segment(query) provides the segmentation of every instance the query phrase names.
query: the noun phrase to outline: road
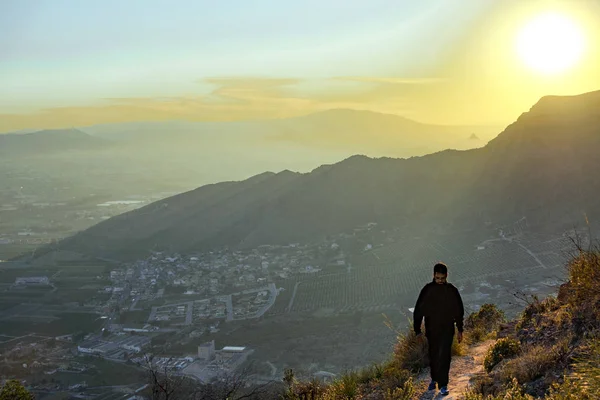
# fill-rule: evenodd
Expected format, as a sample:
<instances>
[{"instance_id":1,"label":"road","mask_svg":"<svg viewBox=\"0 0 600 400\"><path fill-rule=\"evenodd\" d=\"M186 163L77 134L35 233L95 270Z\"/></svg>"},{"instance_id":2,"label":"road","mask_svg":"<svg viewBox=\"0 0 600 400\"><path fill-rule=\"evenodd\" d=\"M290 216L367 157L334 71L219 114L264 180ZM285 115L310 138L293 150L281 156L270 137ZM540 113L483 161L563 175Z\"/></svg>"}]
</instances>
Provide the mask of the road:
<instances>
[{"instance_id":1,"label":"road","mask_svg":"<svg viewBox=\"0 0 600 400\"><path fill-rule=\"evenodd\" d=\"M269 302L259 311L257 313L254 318L258 318L262 316L268 309L274 305L277 295L277 289L274 283L270 283L269 285L269 289L271 294L269 298Z\"/></svg>"},{"instance_id":2,"label":"road","mask_svg":"<svg viewBox=\"0 0 600 400\"><path fill-rule=\"evenodd\" d=\"M232 300L232 295L228 295L227 298L226 304L227 310L227 316L226 320L228 321L232 321L234 318Z\"/></svg>"},{"instance_id":3,"label":"road","mask_svg":"<svg viewBox=\"0 0 600 400\"><path fill-rule=\"evenodd\" d=\"M275 376L277 372L277 369L274 364L273 365L270 361L266 361L266 363L271 369L271 376Z\"/></svg>"},{"instance_id":4,"label":"road","mask_svg":"<svg viewBox=\"0 0 600 400\"><path fill-rule=\"evenodd\" d=\"M300 281L296 283L293 290L292 296L288 305L287 310L286 308L286 313L290 313L292 309L294 300L297 292L298 287L301 282L302 281Z\"/></svg>"},{"instance_id":5,"label":"road","mask_svg":"<svg viewBox=\"0 0 600 400\"><path fill-rule=\"evenodd\" d=\"M149 316L147 322L150 323L153 321L156 315L157 309L158 308L157 306L153 306L152 308Z\"/></svg>"},{"instance_id":6,"label":"road","mask_svg":"<svg viewBox=\"0 0 600 400\"><path fill-rule=\"evenodd\" d=\"M193 315L194 301L190 301L186 303L186 309L187 313L186 314L185 325L191 325L193 320Z\"/></svg>"},{"instance_id":7,"label":"road","mask_svg":"<svg viewBox=\"0 0 600 400\"><path fill-rule=\"evenodd\" d=\"M547 268L547 266L539 259L537 255L521 243L510 238L505 237L503 233L502 233L500 239L490 239L486 240L479 245L484 245L487 243L497 241L505 241L516 244L518 246L525 250L528 254L534 258L539 265L543 268Z\"/></svg>"},{"instance_id":8,"label":"road","mask_svg":"<svg viewBox=\"0 0 600 400\"><path fill-rule=\"evenodd\" d=\"M134 308L136 307L138 302L138 298L135 298L131 305L129 309L129 311L133 311L140 310L142 309L138 309Z\"/></svg>"}]
</instances>

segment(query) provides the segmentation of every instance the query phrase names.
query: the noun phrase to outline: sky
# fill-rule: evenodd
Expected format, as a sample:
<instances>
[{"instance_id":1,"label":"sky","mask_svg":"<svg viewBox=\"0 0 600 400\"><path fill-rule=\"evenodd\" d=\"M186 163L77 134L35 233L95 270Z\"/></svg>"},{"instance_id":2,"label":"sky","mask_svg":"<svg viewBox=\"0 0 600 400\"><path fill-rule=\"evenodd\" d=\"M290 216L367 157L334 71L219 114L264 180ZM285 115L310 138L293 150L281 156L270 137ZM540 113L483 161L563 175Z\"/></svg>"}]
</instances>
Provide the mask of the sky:
<instances>
[{"instance_id":1,"label":"sky","mask_svg":"<svg viewBox=\"0 0 600 400\"><path fill-rule=\"evenodd\" d=\"M0 132L88 125L113 122L167 120L218 121L281 118L336 108L349 108L395 114L432 124L488 125L509 124L546 94L572 95L600 89L600 56L591 50L600 48L600 2L593 0L317 0L291 1L269 0L177 0L0 0ZM551 11L570 18L586 42L579 61L568 70L549 76L528 67L517 52L516 40L523 27L536 16Z\"/></svg>"}]
</instances>

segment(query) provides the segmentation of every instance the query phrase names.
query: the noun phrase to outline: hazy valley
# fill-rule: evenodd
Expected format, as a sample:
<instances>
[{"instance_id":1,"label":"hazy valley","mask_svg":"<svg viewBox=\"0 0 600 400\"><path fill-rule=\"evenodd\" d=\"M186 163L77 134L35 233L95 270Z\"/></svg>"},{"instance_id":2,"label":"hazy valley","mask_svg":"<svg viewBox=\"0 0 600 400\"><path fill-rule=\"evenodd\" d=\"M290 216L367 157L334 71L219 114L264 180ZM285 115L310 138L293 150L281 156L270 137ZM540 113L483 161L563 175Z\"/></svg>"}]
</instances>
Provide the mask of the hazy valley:
<instances>
[{"instance_id":1,"label":"hazy valley","mask_svg":"<svg viewBox=\"0 0 600 400\"><path fill-rule=\"evenodd\" d=\"M552 293L565 277L564 264L573 248L571 239L580 234L584 242L598 235L600 181L593 172L600 168L596 155L600 149L600 91L577 97L545 97L484 147L461 151L447 150L423 156L398 141L398 152L407 151L411 158L376 157L382 148L366 146L364 154L346 157L353 148L316 152L311 147L313 141L326 140L318 135L275 137L289 121L277 121L272 131L253 122L233 130L273 141L273 148L246 136L232 141L227 131L232 126L215 124L206 136L194 137L196 124L179 124L180 145L171 134L168 147L161 140L166 124L107 126L34 135L45 140L44 153L34 152L27 142L4 142L2 206L0 256L7 261L0 264L0 351L14 362L4 364L14 374L25 378L42 391L58 391L85 380L90 387L108 384L129 385L141 381L135 365L143 351L174 359L184 373L204 380L213 375L210 364L199 358L199 345L214 340L216 348L239 346L246 348L223 368L234 370L249 360L255 382L281 378L285 368L294 368L300 376L336 373L386 359L397 335L388 325L404 330L420 287L430 279L430 265L441 259L450 266L450 281L460 288L469 311L491 301L513 316L523 307L520 295ZM276 147L297 145L297 159L280 160ZM322 128L298 127L298 133L327 130L327 113L313 117ZM343 159L311 169L308 164L328 161L327 157ZM33 363L31 343L36 343L36 369L22 367ZM248 151L249 143L259 143L264 152ZM193 183L220 179L228 181L203 185ZM107 377L112 364L120 377ZM44 374L52 374L54 382L50 387ZM289 169L299 172L256 172ZM354 123L357 132L368 128ZM183 150L183 143L198 143Z\"/></svg>"}]
</instances>

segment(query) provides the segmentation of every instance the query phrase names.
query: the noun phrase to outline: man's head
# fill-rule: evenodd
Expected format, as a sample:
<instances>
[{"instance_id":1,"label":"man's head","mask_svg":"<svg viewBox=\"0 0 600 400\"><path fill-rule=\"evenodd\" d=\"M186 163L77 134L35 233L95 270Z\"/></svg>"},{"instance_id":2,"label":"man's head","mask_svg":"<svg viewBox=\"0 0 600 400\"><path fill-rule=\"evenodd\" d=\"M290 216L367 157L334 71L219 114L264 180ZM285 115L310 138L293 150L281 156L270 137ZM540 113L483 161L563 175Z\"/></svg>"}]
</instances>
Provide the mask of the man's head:
<instances>
[{"instance_id":1,"label":"man's head","mask_svg":"<svg viewBox=\"0 0 600 400\"><path fill-rule=\"evenodd\" d=\"M434 267L434 280L436 284L445 284L447 281L448 270L447 266L443 263L436 263Z\"/></svg>"}]
</instances>

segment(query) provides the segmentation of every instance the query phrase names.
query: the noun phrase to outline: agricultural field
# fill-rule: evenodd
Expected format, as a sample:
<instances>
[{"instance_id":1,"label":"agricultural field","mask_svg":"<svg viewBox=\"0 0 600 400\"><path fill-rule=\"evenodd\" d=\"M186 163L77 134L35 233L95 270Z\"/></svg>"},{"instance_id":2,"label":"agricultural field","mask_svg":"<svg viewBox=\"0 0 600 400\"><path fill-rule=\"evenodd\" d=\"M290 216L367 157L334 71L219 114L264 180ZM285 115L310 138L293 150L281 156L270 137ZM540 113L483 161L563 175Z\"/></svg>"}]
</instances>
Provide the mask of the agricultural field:
<instances>
[{"instance_id":1,"label":"agricultural field","mask_svg":"<svg viewBox=\"0 0 600 400\"><path fill-rule=\"evenodd\" d=\"M285 280L275 280L276 287L280 290L276 298L275 304L266 312L265 316L270 317L280 315L287 313L287 309L293 294L296 283L301 281L299 280L303 278L293 278Z\"/></svg>"},{"instance_id":2,"label":"agricultural field","mask_svg":"<svg viewBox=\"0 0 600 400\"><path fill-rule=\"evenodd\" d=\"M37 314L30 317L23 315L18 315L11 318L1 321L0 330L0 334L11 336L20 336L32 333L41 335L56 336L70 334L80 332L90 332L97 331L102 326L102 322L97 314L90 313L68 312L56 313L58 312L47 312L41 307L34 311Z\"/></svg>"},{"instance_id":3,"label":"agricultural field","mask_svg":"<svg viewBox=\"0 0 600 400\"><path fill-rule=\"evenodd\" d=\"M101 264L69 263L53 265L20 265L7 263L4 265L0 264L0 335L21 335L32 333L47 335L59 335L73 333L79 331L91 331L101 326L101 321L97 320L99 316L94 310L91 304L105 302L111 294L99 293L99 289L111 284L106 278L107 267ZM15 285L15 280L20 277L48 277L50 284L31 284Z\"/></svg>"},{"instance_id":4,"label":"agricultural field","mask_svg":"<svg viewBox=\"0 0 600 400\"><path fill-rule=\"evenodd\" d=\"M53 380L68 386L85 381L89 387L103 386L124 385L145 381L144 372L139 368L135 366L103 360L96 357L87 356L83 357L78 357L77 362L84 364L89 368L82 373L57 372L52 375L45 375L41 373L31 375L27 377L28 381L35 382L49 381Z\"/></svg>"},{"instance_id":5,"label":"agricultural field","mask_svg":"<svg viewBox=\"0 0 600 400\"><path fill-rule=\"evenodd\" d=\"M299 313L314 312L321 309L329 309L339 312L349 312L357 310L374 311L411 303L425 283L430 282L433 265L439 261L445 262L450 268L449 280L458 286L468 282L483 282L496 276L502 276L504 280L514 277L539 274L538 269L546 269L564 265L570 242L565 237L544 237L533 235L519 235L513 240L498 238L467 244L457 239L449 243L414 238L387 243L352 257L351 268L335 273L324 272L308 276L299 276L277 286L284 288L268 315L274 316L286 313L296 285L296 290L291 311Z\"/></svg>"}]
</instances>

